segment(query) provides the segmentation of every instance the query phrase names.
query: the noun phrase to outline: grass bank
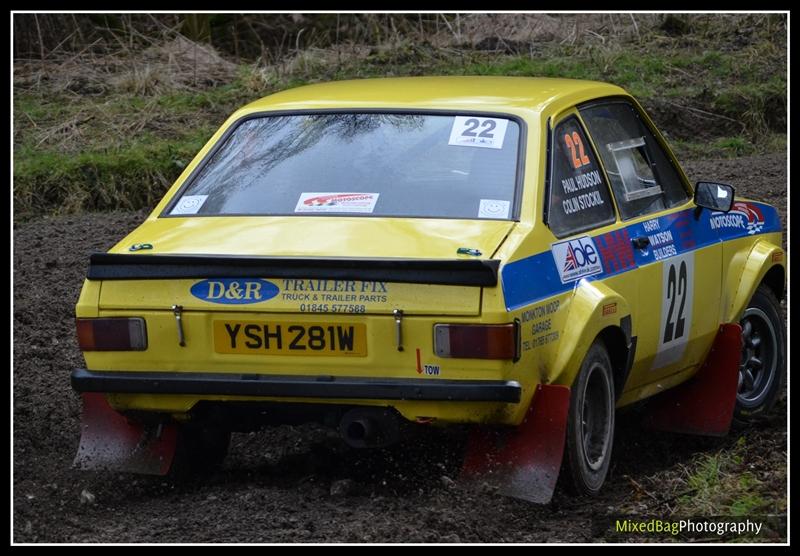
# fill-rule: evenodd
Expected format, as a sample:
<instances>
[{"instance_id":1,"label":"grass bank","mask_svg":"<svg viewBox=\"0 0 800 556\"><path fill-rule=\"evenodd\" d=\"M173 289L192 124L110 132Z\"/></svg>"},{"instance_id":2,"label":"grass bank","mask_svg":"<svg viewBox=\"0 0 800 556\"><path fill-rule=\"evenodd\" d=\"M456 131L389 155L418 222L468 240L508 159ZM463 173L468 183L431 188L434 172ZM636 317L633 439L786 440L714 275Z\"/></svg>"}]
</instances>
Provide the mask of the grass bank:
<instances>
[{"instance_id":1,"label":"grass bank","mask_svg":"<svg viewBox=\"0 0 800 556\"><path fill-rule=\"evenodd\" d=\"M608 16L527 16L474 14L455 21L444 19L441 30L434 34L386 32L378 45L344 41L322 47L312 45L249 61L221 54L208 45L193 42L178 34L164 36L141 47L94 52L54 52L39 59L19 59L14 65L14 198L16 214L152 207L212 133L233 110L245 103L279 90L320 81L386 76L427 75L500 75L560 77L602 80L623 86L641 101L682 158L730 157L786 150L786 25L783 16L685 16L674 21L658 15L642 20Z\"/></svg>"}]
</instances>

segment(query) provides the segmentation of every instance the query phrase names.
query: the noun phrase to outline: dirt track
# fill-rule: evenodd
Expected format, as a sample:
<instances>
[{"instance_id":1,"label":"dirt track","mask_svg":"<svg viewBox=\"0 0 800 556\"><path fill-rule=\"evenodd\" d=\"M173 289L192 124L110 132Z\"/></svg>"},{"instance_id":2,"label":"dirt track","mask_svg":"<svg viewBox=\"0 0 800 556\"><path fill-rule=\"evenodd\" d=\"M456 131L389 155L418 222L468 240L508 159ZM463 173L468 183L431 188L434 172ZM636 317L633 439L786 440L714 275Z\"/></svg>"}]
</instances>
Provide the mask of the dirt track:
<instances>
[{"instance_id":1,"label":"dirt track","mask_svg":"<svg viewBox=\"0 0 800 556\"><path fill-rule=\"evenodd\" d=\"M774 476L775 469L786 469L786 404L782 400L771 419L718 440L645 433L627 415L620 415L610 477L601 497L589 501L572 499L558 491L551 505L542 507L500 497L479 486L452 485L463 437L456 433L397 448L385 455L346 450L325 431L314 427L280 427L257 434L236 434L223 469L202 483L174 487L158 478L72 471L70 467L79 436L79 398L69 387L69 370L84 363L74 338L74 308L91 252L108 248L143 219L145 213L107 213L40 219L14 225L14 542L498 542L593 541L590 518L613 511L667 516L673 493L641 489L656 475L680 474L681 465L698 452L712 452L732 445L743 435L748 449L745 463L763 480L773 482L776 495L785 489L786 476ZM748 196L777 205L786 224L786 164L782 155L686 163L691 178L724 181L735 185L738 196Z\"/></svg>"}]
</instances>

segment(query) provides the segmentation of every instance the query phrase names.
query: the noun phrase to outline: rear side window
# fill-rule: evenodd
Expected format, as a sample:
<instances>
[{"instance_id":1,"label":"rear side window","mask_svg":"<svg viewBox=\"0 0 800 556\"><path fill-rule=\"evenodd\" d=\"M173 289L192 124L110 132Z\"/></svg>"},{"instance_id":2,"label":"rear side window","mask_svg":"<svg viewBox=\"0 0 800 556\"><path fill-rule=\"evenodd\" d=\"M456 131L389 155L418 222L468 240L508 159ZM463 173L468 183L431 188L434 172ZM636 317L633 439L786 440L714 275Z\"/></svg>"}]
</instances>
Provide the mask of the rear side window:
<instances>
[{"instance_id":1,"label":"rear side window","mask_svg":"<svg viewBox=\"0 0 800 556\"><path fill-rule=\"evenodd\" d=\"M572 115L557 125L552 135L547 222L554 235L561 237L602 226L615 220L613 203L603 174L600 170L596 157L577 118Z\"/></svg>"},{"instance_id":2,"label":"rear side window","mask_svg":"<svg viewBox=\"0 0 800 556\"><path fill-rule=\"evenodd\" d=\"M618 101L581 108L580 113L599 152L605 166L622 218L627 219L671 208L685 202L688 198L678 173L653 135L641 119L634 107L625 102Z\"/></svg>"}]
</instances>

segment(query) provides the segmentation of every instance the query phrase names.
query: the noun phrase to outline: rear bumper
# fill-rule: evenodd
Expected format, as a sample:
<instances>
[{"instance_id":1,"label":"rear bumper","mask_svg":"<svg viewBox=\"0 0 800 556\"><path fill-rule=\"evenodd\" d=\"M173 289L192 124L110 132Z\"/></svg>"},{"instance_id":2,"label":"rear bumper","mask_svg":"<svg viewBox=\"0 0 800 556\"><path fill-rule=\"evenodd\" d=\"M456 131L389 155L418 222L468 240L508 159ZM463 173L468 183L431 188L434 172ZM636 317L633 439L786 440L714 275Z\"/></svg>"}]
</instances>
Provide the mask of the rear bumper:
<instances>
[{"instance_id":1,"label":"rear bumper","mask_svg":"<svg viewBox=\"0 0 800 556\"><path fill-rule=\"evenodd\" d=\"M357 377L310 376L293 376L250 374L184 372L160 372L92 371L84 369L75 369L71 376L72 388L79 392L157 394L226 395L301 398L400 400L475 402L495 402L518 403L521 398L521 385L514 381L399 379L373 379Z\"/></svg>"}]
</instances>

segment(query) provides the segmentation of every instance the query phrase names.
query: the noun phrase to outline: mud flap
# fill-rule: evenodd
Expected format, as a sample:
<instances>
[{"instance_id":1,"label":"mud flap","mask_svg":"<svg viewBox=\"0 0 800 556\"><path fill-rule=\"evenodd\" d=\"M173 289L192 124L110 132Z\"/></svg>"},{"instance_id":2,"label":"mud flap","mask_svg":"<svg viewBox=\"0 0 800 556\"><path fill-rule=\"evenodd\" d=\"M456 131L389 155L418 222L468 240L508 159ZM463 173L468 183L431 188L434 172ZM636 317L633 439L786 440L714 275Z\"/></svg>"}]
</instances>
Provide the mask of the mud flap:
<instances>
[{"instance_id":1,"label":"mud flap","mask_svg":"<svg viewBox=\"0 0 800 556\"><path fill-rule=\"evenodd\" d=\"M562 461L570 397L570 388L558 385L538 385L530 407L522 423L514 429L502 431L476 427L469 438L467 451L460 479L465 480L483 480L497 487L500 494L543 504L550 502L554 491Z\"/></svg>"},{"instance_id":2,"label":"mud flap","mask_svg":"<svg viewBox=\"0 0 800 556\"><path fill-rule=\"evenodd\" d=\"M83 410L81 420L81 438L73 466L86 470L104 469L144 474L165 475L169 470L174 457L177 439L177 426L173 424L156 424L147 426L131 422L111 407L102 393L82 393Z\"/></svg>"},{"instance_id":3,"label":"mud flap","mask_svg":"<svg viewBox=\"0 0 800 556\"><path fill-rule=\"evenodd\" d=\"M645 414L644 425L652 429L680 433L714 436L725 436L729 430L732 421L738 386L738 374L741 356L741 325L734 323L721 325L706 361L698 372L688 381L652 399Z\"/></svg>"}]
</instances>

